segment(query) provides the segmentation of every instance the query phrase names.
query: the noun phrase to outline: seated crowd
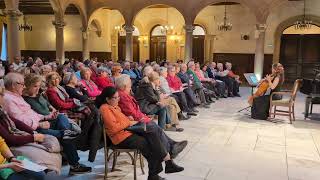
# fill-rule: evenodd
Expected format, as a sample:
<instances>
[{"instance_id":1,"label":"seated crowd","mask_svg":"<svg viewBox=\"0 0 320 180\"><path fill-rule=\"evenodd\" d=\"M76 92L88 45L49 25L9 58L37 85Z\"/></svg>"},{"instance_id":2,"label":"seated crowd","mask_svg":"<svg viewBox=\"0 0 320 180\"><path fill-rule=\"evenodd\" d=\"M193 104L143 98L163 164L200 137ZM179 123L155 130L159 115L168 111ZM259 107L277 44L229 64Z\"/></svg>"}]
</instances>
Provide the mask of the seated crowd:
<instances>
[{"instance_id":1,"label":"seated crowd","mask_svg":"<svg viewBox=\"0 0 320 180\"><path fill-rule=\"evenodd\" d=\"M1 69L3 76L2 84L0 90L0 179L27 179L31 177L35 179L44 179L45 172L33 173L21 168L19 157L24 157L47 167L49 171L60 173L62 164L62 156L70 166L70 174L76 174L90 172L92 168L79 163L80 159L77 150L85 151L89 150L88 160L94 162L97 151L103 146L103 128L104 128L113 145L122 148L133 148L139 150L148 162L149 172L149 180L163 179L158 175L162 170L162 162L165 161L165 173L173 173L183 171L183 167L178 166L173 160L187 145L187 141L177 142L166 135L165 131L181 132L185 130L180 125L180 120L190 120L192 116L196 116L199 112L198 108L210 108L210 104L221 98L239 96L239 86L241 82L238 75L233 73L231 63L222 64L214 62L202 65L192 60L186 64L181 61L176 63L162 62L160 65L154 62L139 63L131 62L115 63L111 61L101 63L94 59L81 62L73 59L62 64L53 62L47 63L38 58L34 61L30 56L26 61L17 56L14 63L5 65L5 71ZM129 126L133 126L140 122L146 123L147 133L137 133L126 130ZM7 169L11 169L11 173L7 173Z\"/></svg>"}]
</instances>

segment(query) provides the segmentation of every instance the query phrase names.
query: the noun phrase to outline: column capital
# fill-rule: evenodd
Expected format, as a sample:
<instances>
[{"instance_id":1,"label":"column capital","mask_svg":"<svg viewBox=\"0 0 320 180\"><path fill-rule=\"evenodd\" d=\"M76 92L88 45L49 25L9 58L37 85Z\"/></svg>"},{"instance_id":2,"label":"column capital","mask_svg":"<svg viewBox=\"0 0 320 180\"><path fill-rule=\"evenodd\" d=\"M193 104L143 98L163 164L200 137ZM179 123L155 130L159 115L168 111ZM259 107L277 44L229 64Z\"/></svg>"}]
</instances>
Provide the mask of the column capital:
<instances>
[{"instance_id":1,"label":"column capital","mask_svg":"<svg viewBox=\"0 0 320 180\"><path fill-rule=\"evenodd\" d=\"M130 25L126 25L125 24L124 29L126 32L127 33L133 33L134 29L135 30L134 26Z\"/></svg>"},{"instance_id":2,"label":"column capital","mask_svg":"<svg viewBox=\"0 0 320 180\"><path fill-rule=\"evenodd\" d=\"M64 21L60 21L54 20L56 21L52 21L52 24L57 28L64 28L65 25L66 27L66 23Z\"/></svg>"},{"instance_id":3,"label":"column capital","mask_svg":"<svg viewBox=\"0 0 320 180\"><path fill-rule=\"evenodd\" d=\"M4 10L3 11L4 15L9 17L12 18L18 18L23 15L23 13L17 9L6 9Z\"/></svg>"},{"instance_id":4,"label":"column capital","mask_svg":"<svg viewBox=\"0 0 320 180\"><path fill-rule=\"evenodd\" d=\"M267 25L265 24L256 24L256 30L258 30L260 32L265 32L267 28Z\"/></svg>"},{"instance_id":5,"label":"column capital","mask_svg":"<svg viewBox=\"0 0 320 180\"><path fill-rule=\"evenodd\" d=\"M184 28L186 30L187 34L188 32L191 33L194 31L195 27L196 26L189 24L191 25L185 25Z\"/></svg>"}]
</instances>

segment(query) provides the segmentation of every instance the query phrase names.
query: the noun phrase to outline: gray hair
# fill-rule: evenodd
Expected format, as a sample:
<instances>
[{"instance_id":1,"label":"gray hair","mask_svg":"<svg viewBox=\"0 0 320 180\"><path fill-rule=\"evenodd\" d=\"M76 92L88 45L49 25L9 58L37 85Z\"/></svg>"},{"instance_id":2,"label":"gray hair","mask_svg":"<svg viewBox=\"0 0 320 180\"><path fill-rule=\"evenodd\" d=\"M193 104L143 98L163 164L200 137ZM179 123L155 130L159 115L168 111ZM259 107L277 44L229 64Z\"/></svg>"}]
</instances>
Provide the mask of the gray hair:
<instances>
[{"instance_id":1,"label":"gray hair","mask_svg":"<svg viewBox=\"0 0 320 180\"><path fill-rule=\"evenodd\" d=\"M188 66L189 69L190 67L195 65L195 62L193 61L189 61L187 66Z\"/></svg>"},{"instance_id":2,"label":"gray hair","mask_svg":"<svg viewBox=\"0 0 320 180\"><path fill-rule=\"evenodd\" d=\"M125 86L129 84L130 82L131 84L131 81L130 76L126 74L123 74L115 79L115 84L117 89L121 89L125 88Z\"/></svg>"},{"instance_id":3,"label":"gray hair","mask_svg":"<svg viewBox=\"0 0 320 180\"><path fill-rule=\"evenodd\" d=\"M23 75L19 74L20 73L16 73L12 72L14 73L8 73L4 78L4 85L6 89L11 89L14 85L15 83L19 82L19 80L25 81L24 80L24 79Z\"/></svg>"},{"instance_id":4,"label":"gray hair","mask_svg":"<svg viewBox=\"0 0 320 180\"><path fill-rule=\"evenodd\" d=\"M100 73L105 72L109 73L110 71L107 67L101 66L97 69L97 73L100 74Z\"/></svg>"},{"instance_id":5,"label":"gray hair","mask_svg":"<svg viewBox=\"0 0 320 180\"><path fill-rule=\"evenodd\" d=\"M168 71L169 70L165 67L160 67L159 71L160 73L161 74L162 74Z\"/></svg>"},{"instance_id":6,"label":"gray hair","mask_svg":"<svg viewBox=\"0 0 320 180\"><path fill-rule=\"evenodd\" d=\"M150 66L146 66L143 70L143 76L148 76L149 74L153 72L153 68Z\"/></svg>"}]
</instances>

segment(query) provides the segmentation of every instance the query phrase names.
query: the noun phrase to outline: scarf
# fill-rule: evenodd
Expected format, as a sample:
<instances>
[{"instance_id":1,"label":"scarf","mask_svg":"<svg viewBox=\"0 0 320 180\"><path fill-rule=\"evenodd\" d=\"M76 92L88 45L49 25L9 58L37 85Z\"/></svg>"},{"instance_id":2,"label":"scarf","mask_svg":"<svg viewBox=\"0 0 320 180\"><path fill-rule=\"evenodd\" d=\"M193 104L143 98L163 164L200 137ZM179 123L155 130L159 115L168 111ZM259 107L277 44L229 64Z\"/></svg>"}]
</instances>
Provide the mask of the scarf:
<instances>
[{"instance_id":1,"label":"scarf","mask_svg":"<svg viewBox=\"0 0 320 180\"><path fill-rule=\"evenodd\" d=\"M16 128L15 124L10 118L6 112L1 108L3 107L0 107L0 120L1 124L3 122L7 125L9 133L14 135L18 135L23 136L28 135L30 134L24 131L22 131Z\"/></svg>"},{"instance_id":2,"label":"scarf","mask_svg":"<svg viewBox=\"0 0 320 180\"><path fill-rule=\"evenodd\" d=\"M69 95L68 94L64 88L62 86L58 85L55 89L60 99L63 99L61 100L66 101L66 99L69 99Z\"/></svg>"},{"instance_id":3,"label":"scarf","mask_svg":"<svg viewBox=\"0 0 320 180\"><path fill-rule=\"evenodd\" d=\"M84 81L86 85L90 90L90 91L94 91L95 90L93 85L90 80L84 80Z\"/></svg>"}]
</instances>

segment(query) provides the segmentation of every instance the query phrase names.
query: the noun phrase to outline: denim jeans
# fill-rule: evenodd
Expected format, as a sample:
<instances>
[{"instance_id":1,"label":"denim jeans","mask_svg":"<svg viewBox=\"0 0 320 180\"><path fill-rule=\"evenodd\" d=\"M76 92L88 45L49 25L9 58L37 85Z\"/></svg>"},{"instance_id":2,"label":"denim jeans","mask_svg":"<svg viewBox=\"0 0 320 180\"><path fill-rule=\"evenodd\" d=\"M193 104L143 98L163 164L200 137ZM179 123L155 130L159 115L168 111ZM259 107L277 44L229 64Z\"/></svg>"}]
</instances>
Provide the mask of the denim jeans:
<instances>
[{"instance_id":1,"label":"denim jeans","mask_svg":"<svg viewBox=\"0 0 320 180\"><path fill-rule=\"evenodd\" d=\"M158 115L158 125L163 129L165 129L165 125L167 124L171 124L171 119L167 108L165 107L158 107L160 108L156 108L149 113L149 115Z\"/></svg>"},{"instance_id":2,"label":"denim jeans","mask_svg":"<svg viewBox=\"0 0 320 180\"><path fill-rule=\"evenodd\" d=\"M44 134L46 134L54 136L57 138L62 138L63 136L64 130L71 129L71 124L69 122L68 117L67 117L63 114L59 114L55 120L51 121L50 122L50 129L45 129L39 128L38 127L37 132Z\"/></svg>"},{"instance_id":3,"label":"denim jeans","mask_svg":"<svg viewBox=\"0 0 320 180\"><path fill-rule=\"evenodd\" d=\"M25 171L17 172L13 174L8 177L8 180L27 180L31 179L36 180L44 180L45 178L45 173L43 172L36 172L27 170L23 170Z\"/></svg>"}]
</instances>

